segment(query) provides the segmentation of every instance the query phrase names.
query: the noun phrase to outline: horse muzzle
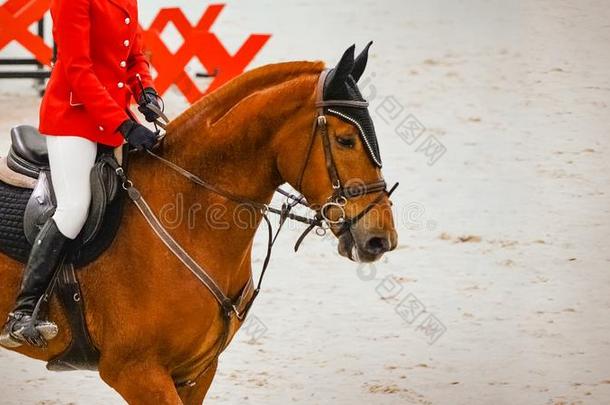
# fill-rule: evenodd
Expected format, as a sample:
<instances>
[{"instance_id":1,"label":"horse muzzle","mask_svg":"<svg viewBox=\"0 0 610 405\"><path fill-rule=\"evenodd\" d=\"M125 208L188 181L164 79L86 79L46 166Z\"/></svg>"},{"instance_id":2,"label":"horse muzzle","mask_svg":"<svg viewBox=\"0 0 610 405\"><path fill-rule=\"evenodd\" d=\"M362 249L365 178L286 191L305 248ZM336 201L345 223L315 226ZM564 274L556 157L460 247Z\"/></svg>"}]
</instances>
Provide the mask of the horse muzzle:
<instances>
[{"instance_id":1,"label":"horse muzzle","mask_svg":"<svg viewBox=\"0 0 610 405\"><path fill-rule=\"evenodd\" d=\"M366 233L365 235L361 235L356 231L349 231L344 233L339 237L338 250L340 255L358 263L369 263L377 261L382 258L384 254L395 249L397 244L396 239L396 235L392 235L390 232L386 232L377 234Z\"/></svg>"}]
</instances>

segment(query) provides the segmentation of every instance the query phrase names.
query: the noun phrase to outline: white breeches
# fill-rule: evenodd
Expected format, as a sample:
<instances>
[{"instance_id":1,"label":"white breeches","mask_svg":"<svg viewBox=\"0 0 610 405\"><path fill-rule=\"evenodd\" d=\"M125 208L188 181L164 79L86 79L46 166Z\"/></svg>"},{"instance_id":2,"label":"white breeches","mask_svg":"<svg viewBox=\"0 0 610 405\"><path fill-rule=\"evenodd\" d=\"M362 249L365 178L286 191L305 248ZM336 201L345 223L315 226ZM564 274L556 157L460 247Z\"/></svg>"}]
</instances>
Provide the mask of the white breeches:
<instances>
[{"instance_id":1,"label":"white breeches","mask_svg":"<svg viewBox=\"0 0 610 405\"><path fill-rule=\"evenodd\" d=\"M70 239L75 239L82 229L86 221L91 201L91 194L90 173L95 163L97 152L97 144L84 138L71 136L46 136L49 156L51 175L57 203L57 209L53 217L60 232Z\"/></svg>"}]
</instances>

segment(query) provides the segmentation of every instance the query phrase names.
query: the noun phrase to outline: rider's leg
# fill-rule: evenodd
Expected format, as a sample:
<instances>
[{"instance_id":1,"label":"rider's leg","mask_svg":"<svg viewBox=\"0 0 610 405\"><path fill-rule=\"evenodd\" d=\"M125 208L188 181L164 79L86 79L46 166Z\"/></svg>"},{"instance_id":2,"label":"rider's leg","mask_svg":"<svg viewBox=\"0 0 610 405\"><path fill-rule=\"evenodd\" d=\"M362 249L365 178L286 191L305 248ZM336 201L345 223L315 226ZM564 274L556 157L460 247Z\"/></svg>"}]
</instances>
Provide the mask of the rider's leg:
<instances>
[{"instance_id":1,"label":"rider's leg","mask_svg":"<svg viewBox=\"0 0 610 405\"><path fill-rule=\"evenodd\" d=\"M47 141L52 179L57 202L57 209L55 214L43 227L34 244L25 270L20 292L16 304L0 337L0 344L11 345L15 347L25 342L35 346L43 346L46 340L53 338L57 333L57 328L49 322L35 322L32 318L32 314L38 301L45 291L63 255L68 240L77 237L85 223L91 201L90 172L95 162L97 147L95 143L79 137L57 136L48 136Z\"/></svg>"},{"instance_id":2,"label":"rider's leg","mask_svg":"<svg viewBox=\"0 0 610 405\"><path fill-rule=\"evenodd\" d=\"M86 221L91 199L91 192L90 173L95 163L97 152L97 144L84 138L67 136L47 136L47 142L52 180L57 202L57 209L53 217L61 233L70 239L76 239Z\"/></svg>"}]
</instances>

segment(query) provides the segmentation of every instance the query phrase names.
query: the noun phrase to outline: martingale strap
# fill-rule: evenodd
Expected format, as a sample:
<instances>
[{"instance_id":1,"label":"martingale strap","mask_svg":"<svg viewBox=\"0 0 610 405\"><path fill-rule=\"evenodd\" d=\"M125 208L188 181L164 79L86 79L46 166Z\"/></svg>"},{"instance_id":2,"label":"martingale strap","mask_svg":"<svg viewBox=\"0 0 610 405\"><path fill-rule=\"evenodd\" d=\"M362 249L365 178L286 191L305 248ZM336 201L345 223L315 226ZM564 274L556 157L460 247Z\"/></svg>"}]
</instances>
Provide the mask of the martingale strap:
<instances>
[{"instance_id":1,"label":"martingale strap","mask_svg":"<svg viewBox=\"0 0 610 405\"><path fill-rule=\"evenodd\" d=\"M199 265L169 233L163 226L143 197L137 188L132 185L129 181L125 181L124 185L129 197L134 203L155 233L159 238L168 248L191 272L212 294L219 304L222 309L224 314L230 318L233 314L240 320L244 319L249 308L250 300L255 294L252 279L250 279L244 287L239 297L235 300L231 300L222 290L214 280L206 271L203 267Z\"/></svg>"}]
</instances>

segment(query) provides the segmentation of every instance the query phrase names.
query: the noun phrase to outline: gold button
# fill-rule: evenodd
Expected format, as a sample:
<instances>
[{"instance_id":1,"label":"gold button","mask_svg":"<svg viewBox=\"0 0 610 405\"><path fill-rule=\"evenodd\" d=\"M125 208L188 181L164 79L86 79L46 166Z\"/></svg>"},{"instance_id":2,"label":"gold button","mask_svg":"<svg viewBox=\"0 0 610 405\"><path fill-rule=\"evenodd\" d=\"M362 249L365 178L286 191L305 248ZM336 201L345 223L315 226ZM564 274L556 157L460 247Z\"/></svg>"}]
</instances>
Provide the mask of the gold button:
<instances>
[{"instance_id":1,"label":"gold button","mask_svg":"<svg viewBox=\"0 0 610 405\"><path fill-rule=\"evenodd\" d=\"M125 40L123 43L125 47L129 47L130 43L130 42L129 40Z\"/></svg>"},{"instance_id":2,"label":"gold button","mask_svg":"<svg viewBox=\"0 0 610 405\"><path fill-rule=\"evenodd\" d=\"M121 60L120 65L121 68L125 68L127 64L126 61L122 61Z\"/></svg>"},{"instance_id":3,"label":"gold button","mask_svg":"<svg viewBox=\"0 0 610 405\"><path fill-rule=\"evenodd\" d=\"M118 88L121 89L124 87L124 83L123 82L119 82L117 85Z\"/></svg>"},{"instance_id":4,"label":"gold button","mask_svg":"<svg viewBox=\"0 0 610 405\"><path fill-rule=\"evenodd\" d=\"M126 17L124 21L126 25L128 25L132 22L131 21L129 17Z\"/></svg>"}]
</instances>

